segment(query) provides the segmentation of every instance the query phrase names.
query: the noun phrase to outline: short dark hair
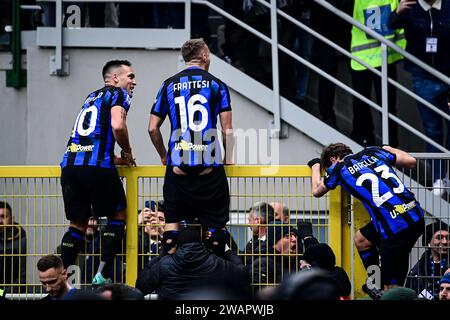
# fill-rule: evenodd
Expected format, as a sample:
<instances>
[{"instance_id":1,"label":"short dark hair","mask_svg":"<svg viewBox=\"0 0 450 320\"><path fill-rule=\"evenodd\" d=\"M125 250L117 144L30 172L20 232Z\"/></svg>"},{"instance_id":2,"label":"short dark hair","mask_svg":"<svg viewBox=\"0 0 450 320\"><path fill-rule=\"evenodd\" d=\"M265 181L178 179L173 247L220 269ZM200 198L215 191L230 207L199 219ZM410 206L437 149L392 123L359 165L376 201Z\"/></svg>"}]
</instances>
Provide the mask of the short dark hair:
<instances>
[{"instance_id":1,"label":"short dark hair","mask_svg":"<svg viewBox=\"0 0 450 320\"><path fill-rule=\"evenodd\" d=\"M250 209L255 217L261 218L263 223L273 222L275 214L274 209L271 205L265 202L256 202Z\"/></svg>"},{"instance_id":2,"label":"short dark hair","mask_svg":"<svg viewBox=\"0 0 450 320\"><path fill-rule=\"evenodd\" d=\"M203 39L201 38L197 38L199 39L191 39L185 42L182 47L181 50L182 56L185 62L188 62L194 59L198 58L199 55L203 49L207 46Z\"/></svg>"},{"instance_id":3,"label":"short dark hair","mask_svg":"<svg viewBox=\"0 0 450 320\"><path fill-rule=\"evenodd\" d=\"M12 213L12 209L10 205L9 206L8 202L4 201L0 201L0 210L1 208L5 209L5 208L9 210L10 212L11 213Z\"/></svg>"},{"instance_id":4,"label":"short dark hair","mask_svg":"<svg viewBox=\"0 0 450 320\"><path fill-rule=\"evenodd\" d=\"M44 257L40 258L37 264L37 268L40 272L44 272L52 268L59 269L64 267L62 259L58 256L50 254L51 255L42 256Z\"/></svg>"},{"instance_id":5,"label":"short dark hair","mask_svg":"<svg viewBox=\"0 0 450 320\"><path fill-rule=\"evenodd\" d=\"M322 152L320 157L322 163L325 168L329 168L332 164L331 160L329 159L332 157L336 157L341 159L347 155L348 155L353 153L351 149L346 145L342 143L333 143L335 144L331 144L324 148Z\"/></svg>"},{"instance_id":6,"label":"short dark hair","mask_svg":"<svg viewBox=\"0 0 450 320\"><path fill-rule=\"evenodd\" d=\"M129 66L133 65L127 60L109 60L104 66L102 71L103 79L106 79L106 76L109 72L110 74L111 69L115 68L120 67L123 65L131 67Z\"/></svg>"}]
</instances>

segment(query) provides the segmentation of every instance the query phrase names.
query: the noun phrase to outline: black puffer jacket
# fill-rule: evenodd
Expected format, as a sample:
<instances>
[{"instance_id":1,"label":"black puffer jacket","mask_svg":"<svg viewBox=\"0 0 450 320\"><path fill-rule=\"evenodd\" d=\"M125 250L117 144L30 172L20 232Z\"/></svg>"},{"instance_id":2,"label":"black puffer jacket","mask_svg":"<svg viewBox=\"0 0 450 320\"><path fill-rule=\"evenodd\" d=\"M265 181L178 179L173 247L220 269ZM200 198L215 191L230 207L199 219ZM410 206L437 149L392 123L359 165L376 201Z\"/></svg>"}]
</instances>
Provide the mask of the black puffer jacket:
<instances>
[{"instance_id":1,"label":"black puffer jacket","mask_svg":"<svg viewBox=\"0 0 450 320\"><path fill-rule=\"evenodd\" d=\"M211 253L202 245L202 244L197 243L187 243L180 246L174 254L165 256L159 259L151 260L146 266L144 270L140 273L136 282L136 287L145 294L156 291L160 299L168 299L172 300L185 299L189 299L192 291L197 290L203 287L220 287L226 285L229 289L241 291L246 291L248 285L246 272L242 265L238 266Z\"/></svg>"},{"instance_id":2,"label":"black puffer jacket","mask_svg":"<svg viewBox=\"0 0 450 320\"><path fill-rule=\"evenodd\" d=\"M25 230L21 226L14 222L14 226L6 228L0 234L0 287L3 284L24 284L24 286L6 286L6 291L9 293L14 293L23 292L26 287L26 263L27 243Z\"/></svg>"}]
</instances>

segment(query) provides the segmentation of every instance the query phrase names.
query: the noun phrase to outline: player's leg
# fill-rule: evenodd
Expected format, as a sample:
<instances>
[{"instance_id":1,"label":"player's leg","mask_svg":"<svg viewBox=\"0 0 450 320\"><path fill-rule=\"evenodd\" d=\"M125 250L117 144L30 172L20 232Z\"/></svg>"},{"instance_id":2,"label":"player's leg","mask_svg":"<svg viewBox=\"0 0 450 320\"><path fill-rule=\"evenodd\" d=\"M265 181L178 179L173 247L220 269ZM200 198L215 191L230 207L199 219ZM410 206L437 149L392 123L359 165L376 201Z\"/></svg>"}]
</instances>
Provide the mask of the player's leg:
<instances>
[{"instance_id":1,"label":"player's leg","mask_svg":"<svg viewBox=\"0 0 450 320\"><path fill-rule=\"evenodd\" d=\"M378 232L376 231L374 226L372 222L370 222L355 233L354 242L359 254L363 264L366 270L371 266L379 266L380 262L379 258L380 254L378 249L379 241L380 241Z\"/></svg>"},{"instance_id":2,"label":"player's leg","mask_svg":"<svg viewBox=\"0 0 450 320\"><path fill-rule=\"evenodd\" d=\"M185 198L179 184L188 178L185 176L179 176L173 172L173 168L168 166L166 169L165 178L163 188L163 193L166 223L164 227L164 231L162 239L162 255L175 253L180 226L180 222L182 219L181 212L187 208L183 206Z\"/></svg>"},{"instance_id":3,"label":"player's leg","mask_svg":"<svg viewBox=\"0 0 450 320\"><path fill-rule=\"evenodd\" d=\"M106 225L101 232L101 258L97 273L101 275L103 279L99 282L109 282L112 276L112 271L114 267L114 262L115 258L119 252L121 252L123 241L125 235L126 217L126 210L122 210L112 215L110 215ZM97 275L96 278L100 278Z\"/></svg>"},{"instance_id":4,"label":"player's leg","mask_svg":"<svg viewBox=\"0 0 450 320\"><path fill-rule=\"evenodd\" d=\"M380 247L382 264L381 273L382 282L385 290L397 286L403 286L405 282L409 269L409 259L410 253L416 242L422 234L424 229L424 220L420 219L419 221L397 234L391 240L383 240Z\"/></svg>"},{"instance_id":5,"label":"player's leg","mask_svg":"<svg viewBox=\"0 0 450 320\"><path fill-rule=\"evenodd\" d=\"M105 216L109 219L101 232L101 257L98 269L92 284L100 285L112 282L111 278L114 264L114 260L117 254L122 250L122 246L125 233L126 219L126 212L127 202L122 182L119 177L117 171L113 169L94 168L91 177L91 191L93 206L92 204L94 216L99 217Z\"/></svg>"},{"instance_id":6,"label":"player's leg","mask_svg":"<svg viewBox=\"0 0 450 320\"><path fill-rule=\"evenodd\" d=\"M65 270L72 265L76 265L76 260L79 253L84 247L85 241L85 234L89 219L83 219L75 221L70 221L70 225L63 237L61 241L61 258L63 262Z\"/></svg>"},{"instance_id":7,"label":"player's leg","mask_svg":"<svg viewBox=\"0 0 450 320\"><path fill-rule=\"evenodd\" d=\"M205 231L204 242L207 247L214 253L219 256L223 256L229 236L226 228L226 224L229 220L229 204L230 202L228 182L223 167L216 167L208 174L198 178L199 181L197 187L199 192L203 195L202 199L198 199L198 203L201 203L201 207L197 208L199 215L199 220Z\"/></svg>"},{"instance_id":8,"label":"player's leg","mask_svg":"<svg viewBox=\"0 0 450 320\"><path fill-rule=\"evenodd\" d=\"M378 248L380 244L380 237L372 222L369 222L368 224L356 232L355 235L354 241L363 264L368 273L368 277L362 288L363 292L367 293L372 299L379 299L382 295L380 279L381 278L379 266L380 264L380 253Z\"/></svg>"},{"instance_id":9,"label":"player's leg","mask_svg":"<svg viewBox=\"0 0 450 320\"><path fill-rule=\"evenodd\" d=\"M85 234L89 218L92 214L91 206L89 197L83 187L79 182L78 178L83 174L82 169L70 166L62 169L61 180L62 193L63 195L66 217L70 222L70 226L62 237L61 246L61 257L63 261L64 267L66 269L70 266L75 264L79 252L84 248L85 240Z\"/></svg>"}]
</instances>

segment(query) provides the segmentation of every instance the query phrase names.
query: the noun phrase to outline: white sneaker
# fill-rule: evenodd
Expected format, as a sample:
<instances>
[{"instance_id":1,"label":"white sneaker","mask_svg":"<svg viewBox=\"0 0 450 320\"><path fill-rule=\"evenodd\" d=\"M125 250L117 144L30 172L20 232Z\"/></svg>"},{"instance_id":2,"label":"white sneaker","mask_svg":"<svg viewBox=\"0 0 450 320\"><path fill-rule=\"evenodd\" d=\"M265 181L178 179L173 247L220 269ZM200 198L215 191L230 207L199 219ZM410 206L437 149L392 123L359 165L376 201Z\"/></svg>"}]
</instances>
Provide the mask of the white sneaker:
<instances>
[{"instance_id":1,"label":"white sneaker","mask_svg":"<svg viewBox=\"0 0 450 320\"><path fill-rule=\"evenodd\" d=\"M433 195L441 197L446 191L447 193L447 189L450 185L449 180L445 178L443 179L438 179L434 182L433 187Z\"/></svg>"}]
</instances>

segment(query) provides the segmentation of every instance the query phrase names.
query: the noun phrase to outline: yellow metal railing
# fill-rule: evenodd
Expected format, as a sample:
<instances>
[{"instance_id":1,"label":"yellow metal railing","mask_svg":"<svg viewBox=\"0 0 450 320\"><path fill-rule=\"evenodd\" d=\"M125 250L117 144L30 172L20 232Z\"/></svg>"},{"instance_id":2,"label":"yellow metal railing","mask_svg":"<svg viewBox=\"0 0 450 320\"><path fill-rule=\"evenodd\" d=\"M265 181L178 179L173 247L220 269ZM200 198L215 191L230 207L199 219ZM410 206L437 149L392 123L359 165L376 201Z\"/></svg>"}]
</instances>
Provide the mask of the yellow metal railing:
<instances>
[{"instance_id":1,"label":"yellow metal railing","mask_svg":"<svg viewBox=\"0 0 450 320\"><path fill-rule=\"evenodd\" d=\"M230 210L233 216L230 220L230 228L236 227L236 242L247 243L248 209L257 201L271 202L278 201L287 205L291 213L291 222L295 223L301 220L314 221L314 227L318 230L326 230L322 239L319 234L319 241L329 243L336 255L337 264L343 266L350 275L350 265L355 260L348 253L349 230L346 217L348 208L343 200L347 196L339 188L331 192L324 198L316 199L311 195L310 176L310 168L306 166L226 166L226 171L230 188ZM60 235L68 224L64 212L59 184L60 168L56 166L23 166L19 167L0 167L0 200L8 201L13 207L13 214L18 222L27 231L28 241L27 257L33 262L28 264L28 286L39 285L35 268L39 256L54 252L54 248L59 245L60 239L52 228L58 228ZM119 175L124 178L128 204L127 211L126 253L126 282L130 285L134 285L138 270L138 257L144 255L138 251L138 224L137 213L144 205L144 201L162 199L162 187L164 179L165 166L140 166L135 168L119 167ZM321 217L316 216L320 213Z\"/></svg>"}]
</instances>

